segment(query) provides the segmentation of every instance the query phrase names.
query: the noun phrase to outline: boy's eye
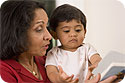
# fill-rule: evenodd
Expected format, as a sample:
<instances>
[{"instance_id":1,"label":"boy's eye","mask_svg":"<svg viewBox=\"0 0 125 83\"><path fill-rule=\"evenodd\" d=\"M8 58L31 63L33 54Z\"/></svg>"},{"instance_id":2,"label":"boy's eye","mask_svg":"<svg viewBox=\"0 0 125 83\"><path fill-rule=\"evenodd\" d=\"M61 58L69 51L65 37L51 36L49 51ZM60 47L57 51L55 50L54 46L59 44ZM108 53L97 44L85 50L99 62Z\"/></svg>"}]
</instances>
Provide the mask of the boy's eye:
<instances>
[{"instance_id":1,"label":"boy's eye","mask_svg":"<svg viewBox=\"0 0 125 83\"><path fill-rule=\"evenodd\" d=\"M64 30L65 33L68 33L70 31L68 30Z\"/></svg>"},{"instance_id":2,"label":"boy's eye","mask_svg":"<svg viewBox=\"0 0 125 83\"><path fill-rule=\"evenodd\" d=\"M82 29L78 29L74 31L79 32L82 31L80 30Z\"/></svg>"}]
</instances>

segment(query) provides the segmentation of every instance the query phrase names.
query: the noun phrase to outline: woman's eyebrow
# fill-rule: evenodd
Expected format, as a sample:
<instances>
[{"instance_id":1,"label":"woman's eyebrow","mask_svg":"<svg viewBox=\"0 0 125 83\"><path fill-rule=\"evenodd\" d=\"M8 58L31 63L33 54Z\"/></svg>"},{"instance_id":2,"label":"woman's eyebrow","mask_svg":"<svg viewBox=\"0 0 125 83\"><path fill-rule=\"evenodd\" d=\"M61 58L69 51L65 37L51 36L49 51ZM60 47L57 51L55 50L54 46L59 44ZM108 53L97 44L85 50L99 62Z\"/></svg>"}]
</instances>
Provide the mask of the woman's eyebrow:
<instances>
[{"instance_id":1,"label":"woman's eyebrow","mask_svg":"<svg viewBox=\"0 0 125 83\"><path fill-rule=\"evenodd\" d=\"M36 28L34 27L40 24L42 24L43 26L44 22L43 20L39 20L33 24L32 23L32 27Z\"/></svg>"},{"instance_id":2,"label":"woman's eyebrow","mask_svg":"<svg viewBox=\"0 0 125 83\"><path fill-rule=\"evenodd\" d=\"M39 20L34 24L39 24L40 23L44 24L44 21L43 20Z\"/></svg>"}]
</instances>

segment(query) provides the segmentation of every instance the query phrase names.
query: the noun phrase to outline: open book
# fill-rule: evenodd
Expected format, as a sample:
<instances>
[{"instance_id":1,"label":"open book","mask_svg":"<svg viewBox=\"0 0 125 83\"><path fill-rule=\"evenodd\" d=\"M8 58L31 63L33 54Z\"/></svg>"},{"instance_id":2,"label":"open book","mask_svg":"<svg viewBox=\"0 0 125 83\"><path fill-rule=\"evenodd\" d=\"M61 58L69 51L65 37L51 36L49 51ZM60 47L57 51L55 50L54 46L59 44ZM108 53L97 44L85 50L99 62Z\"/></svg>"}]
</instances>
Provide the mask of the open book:
<instances>
[{"instance_id":1,"label":"open book","mask_svg":"<svg viewBox=\"0 0 125 83\"><path fill-rule=\"evenodd\" d=\"M110 76L114 75L118 75L120 79L124 79L123 78L125 74L125 64L121 63L111 63L113 64L109 65L109 67L101 73L101 78L102 76L101 80L103 80Z\"/></svg>"},{"instance_id":2,"label":"open book","mask_svg":"<svg viewBox=\"0 0 125 83\"><path fill-rule=\"evenodd\" d=\"M101 73L101 80L103 80L110 76L115 75L120 76L118 78L122 79L124 77L125 73L125 55L114 51L113 51L109 53L108 54L108 55L102 59L102 60L99 64L97 68L92 72L97 75L97 73Z\"/></svg>"}]
</instances>

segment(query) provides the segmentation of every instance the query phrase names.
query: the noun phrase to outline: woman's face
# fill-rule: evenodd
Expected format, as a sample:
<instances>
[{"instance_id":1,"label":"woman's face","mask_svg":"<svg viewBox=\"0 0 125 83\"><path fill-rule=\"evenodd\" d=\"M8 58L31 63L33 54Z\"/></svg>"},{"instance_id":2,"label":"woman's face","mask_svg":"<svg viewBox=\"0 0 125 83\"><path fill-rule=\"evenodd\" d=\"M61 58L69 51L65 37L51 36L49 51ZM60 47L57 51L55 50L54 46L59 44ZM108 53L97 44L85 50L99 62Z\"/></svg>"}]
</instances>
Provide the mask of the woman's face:
<instances>
[{"instance_id":1,"label":"woman's face","mask_svg":"<svg viewBox=\"0 0 125 83\"><path fill-rule=\"evenodd\" d=\"M50 44L51 37L52 38L46 27L47 27L48 19L48 17L46 13L43 9L36 9L35 12L35 16L30 28L28 30L28 49L27 53L34 56L42 56L46 54L46 50L48 49L48 45Z\"/></svg>"}]
</instances>

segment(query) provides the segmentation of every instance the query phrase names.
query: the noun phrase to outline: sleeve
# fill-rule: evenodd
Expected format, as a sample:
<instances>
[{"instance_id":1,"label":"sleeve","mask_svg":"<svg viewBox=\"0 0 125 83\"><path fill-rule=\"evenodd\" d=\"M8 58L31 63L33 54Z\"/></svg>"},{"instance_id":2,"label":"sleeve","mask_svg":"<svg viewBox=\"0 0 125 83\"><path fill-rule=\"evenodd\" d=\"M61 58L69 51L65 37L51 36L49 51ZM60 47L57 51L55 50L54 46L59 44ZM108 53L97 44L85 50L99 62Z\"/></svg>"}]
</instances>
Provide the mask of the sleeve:
<instances>
[{"instance_id":1,"label":"sleeve","mask_svg":"<svg viewBox=\"0 0 125 83\"><path fill-rule=\"evenodd\" d=\"M17 81L13 73L9 68L2 65L0 67L0 71L1 79L6 82L10 82L17 83Z\"/></svg>"},{"instance_id":2,"label":"sleeve","mask_svg":"<svg viewBox=\"0 0 125 83\"><path fill-rule=\"evenodd\" d=\"M96 49L90 44L87 44L88 49L87 47L88 50L88 55L90 61L90 57L95 54L98 54Z\"/></svg>"},{"instance_id":3,"label":"sleeve","mask_svg":"<svg viewBox=\"0 0 125 83\"><path fill-rule=\"evenodd\" d=\"M45 67L48 65L51 65L58 66L57 61L58 57L57 59L56 49L51 49L53 50L50 50L47 54L46 60Z\"/></svg>"}]
</instances>

